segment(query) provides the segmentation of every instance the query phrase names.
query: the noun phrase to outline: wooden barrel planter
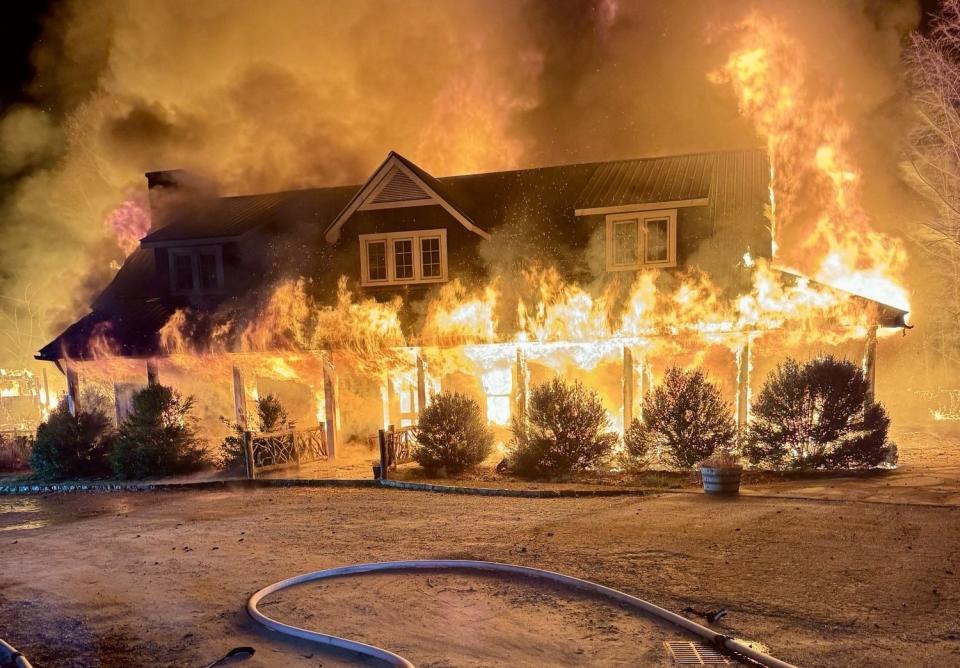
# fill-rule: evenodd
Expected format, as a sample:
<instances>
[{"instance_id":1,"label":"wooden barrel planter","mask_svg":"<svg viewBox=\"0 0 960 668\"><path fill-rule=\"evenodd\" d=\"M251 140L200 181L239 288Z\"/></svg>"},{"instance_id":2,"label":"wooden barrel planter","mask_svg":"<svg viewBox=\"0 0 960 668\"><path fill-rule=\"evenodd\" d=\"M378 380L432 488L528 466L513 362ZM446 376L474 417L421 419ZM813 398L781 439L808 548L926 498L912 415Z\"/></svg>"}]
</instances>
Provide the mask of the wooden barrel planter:
<instances>
[{"instance_id":1,"label":"wooden barrel planter","mask_svg":"<svg viewBox=\"0 0 960 668\"><path fill-rule=\"evenodd\" d=\"M701 466L700 471L703 485L705 493L716 495L735 495L739 493L742 471L742 466L727 466L721 467Z\"/></svg>"}]
</instances>

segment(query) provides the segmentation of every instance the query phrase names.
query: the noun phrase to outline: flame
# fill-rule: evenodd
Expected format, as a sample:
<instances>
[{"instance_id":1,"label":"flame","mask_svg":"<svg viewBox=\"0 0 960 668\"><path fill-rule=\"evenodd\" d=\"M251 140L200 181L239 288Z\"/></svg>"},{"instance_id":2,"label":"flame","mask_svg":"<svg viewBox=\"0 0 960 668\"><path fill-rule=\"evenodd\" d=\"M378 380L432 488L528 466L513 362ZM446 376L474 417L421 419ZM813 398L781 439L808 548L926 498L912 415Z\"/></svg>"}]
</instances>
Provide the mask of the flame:
<instances>
[{"instance_id":1,"label":"flame","mask_svg":"<svg viewBox=\"0 0 960 668\"><path fill-rule=\"evenodd\" d=\"M144 194L139 191L133 191L114 209L107 216L104 221L104 226L115 235L117 243L128 257L139 245L140 239L147 234L151 226L151 219L149 205Z\"/></svg>"},{"instance_id":2,"label":"flame","mask_svg":"<svg viewBox=\"0 0 960 668\"><path fill-rule=\"evenodd\" d=\"M776 260L824 283L908 311L909 298L902 281L908 259L902 241L876 230L862 204L860 190L861 172L856 168L850 146L851 128L842 115L842 97L839 91L826 91L810 77L810 65L801 45L778 22L755 11L738 25L739 44L721 70L710 75L713 81L732 85L742 114L752 120L758 133L767 140L773 177L772 182L776 205L773 225Z\"/></svg>"}]
</instances>

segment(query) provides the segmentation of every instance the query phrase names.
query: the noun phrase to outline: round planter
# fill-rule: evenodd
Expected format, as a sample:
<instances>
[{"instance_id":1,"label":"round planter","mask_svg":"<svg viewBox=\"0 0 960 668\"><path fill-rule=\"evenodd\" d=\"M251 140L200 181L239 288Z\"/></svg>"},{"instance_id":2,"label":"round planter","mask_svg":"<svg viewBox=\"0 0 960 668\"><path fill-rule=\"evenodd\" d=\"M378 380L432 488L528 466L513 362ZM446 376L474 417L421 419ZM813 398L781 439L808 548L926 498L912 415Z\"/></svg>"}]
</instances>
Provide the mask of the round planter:
<instances>
[{"instance_id":1,"label":"round planter","mask_svg":"<svg viewBox=\"0 0 960 668\"><path fill-rule=\"evenodd\" d=\"M724 495L735 495L739 493L742 471L742 467L738 466L734 467L710 467L704 466L700 468L701 476L705 493L709 494Z\"/></svg>"}]
</instances>

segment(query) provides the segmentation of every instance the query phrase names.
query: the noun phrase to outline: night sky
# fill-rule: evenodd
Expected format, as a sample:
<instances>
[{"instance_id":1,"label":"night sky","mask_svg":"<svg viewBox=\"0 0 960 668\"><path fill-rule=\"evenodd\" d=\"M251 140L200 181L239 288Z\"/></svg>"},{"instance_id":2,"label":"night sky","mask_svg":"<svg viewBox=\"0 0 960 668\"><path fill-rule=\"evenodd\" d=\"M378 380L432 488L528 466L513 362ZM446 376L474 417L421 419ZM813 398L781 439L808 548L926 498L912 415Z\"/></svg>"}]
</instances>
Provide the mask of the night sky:
<instances>
[{"instance_id":1,"label":"night sky","mask_svg":"<svg viewBox=\"0 0 960 668\"><path fill-rule=\"evenodd\" d=\"M0 106L4 107L20 102L37 101L25 89L35 74L30 58L33 45L40 38L43 17L47 15L51 3L47 0L13 0L0 3L0 50L3 66L0 75Z\"/></svg>"}]
</instances>

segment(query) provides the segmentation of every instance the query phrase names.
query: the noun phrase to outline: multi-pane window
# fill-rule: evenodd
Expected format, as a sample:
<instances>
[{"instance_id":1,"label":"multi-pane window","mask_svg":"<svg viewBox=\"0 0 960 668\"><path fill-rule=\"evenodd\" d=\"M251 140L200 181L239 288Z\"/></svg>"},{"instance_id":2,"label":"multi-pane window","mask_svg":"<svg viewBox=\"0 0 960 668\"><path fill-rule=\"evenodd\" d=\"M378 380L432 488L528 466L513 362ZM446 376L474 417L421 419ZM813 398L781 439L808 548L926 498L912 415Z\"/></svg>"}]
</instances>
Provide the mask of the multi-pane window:
<instances>
[{"instance_id":1,"label":"multi-pane window","mask_svg":"<svg viewBox=\"0 0 960 668\"><path fill-rule=\"evenodd\" d=\"M387 270L386 241L372 241L366 244L367 258L367 267L368 271L367 280L372 281L384 281L388 279Z\"/></svg>"},{"instance_id":2,"label":"multi-pane window","mask_svg":"<svg viewBox=\"0 0 960 668\"><path fill-rule=\"evenodd\" d=\"M669 261L669 232L670 220L667 218L656 218L645 220L646 232L646 240L645 263L664 263Z\"/></svg>"},{"instance_id":3,"label":"multi-pane window","mask_svg":"<svg viewBox=\"0 0 960 668\"><path fill-rule=\"evenodd\" d=\"M421 231L360 235L361 251L361 283L366 285L379 284L386 285L441 282L447 280L446 237L446 230L426 230Z\"/></svg>"},{"instance_id":4,"label":"multi-pane window","mask_svg":"<svg viewBox=\"0 0 960 668\"><path fill-rule=\"evenodd\" d=\"M636 270L647 266L671 267L676 265L676 210L659 210L611 214L607 216L607 271Z\"/></svg>"},{"instance_id":5,"label":"multi-pane window","mask_svg":"<svg viewBox=\"0 0 960 668\"><path fill-rule=\"evenodd\" d=\"M442 273L441 260L440 237L428 237L420 239L421 263L421 276L424 278L439 278Z\"/></svg>"},{"instance_id":6,"label":"multi-pane window","mask_svg":"<svg viewBox=\"0 0 960 668\"><path fill-rule=\"evenodd\" d=\"M413 240L409 239L401 239L393 241L395 276L395 280L408 280L414 278Z\"/></svg>"},{"instance_id":7,"label":"multi-pane window","mask_svg":"<svg viewBox=\"0 0 960 668\"><path fill-rule=\"evenodd\" d=\"M204 252L202 251L198 253L199 286L201 290L207 291L215 289L219 287L219 277L218 254L213 252Z\"/></svg>"},{"instance_id":8,"label":"multi-pane window","mask_svg":"<svg viewBox=\"0 0 960 668\"><path fill-rule=\"evenodd\" d=\"M220 291L223 287L223 268L221 247L217 246L182 248L174 248L169 251L169 262L172 290L174 294L208 294Z\"/></svg>"},{"instance_id":9,"label":"multi-pane window","mask_svg":"<svg viewBox=\"0 0 960 668\"><path fill-rule=\"evenodd\" d=\"M192 254L186 253L175 253L173 256L173 284L177 292L186 292L193 291L194 286L193 281L193 261Z\"/></svg>"},{"instance_id":10,"label":"multi-pane window","mask_svg":"<svg viewBox=\"0 0 960 668\"><path fill-rule=\"evenodd\" d=\"M638 260L639 238L639 219L628 220L618 221L613 224L613 236L614 264L618 266L634 266Z\"/></svg>"}]
</instances>

